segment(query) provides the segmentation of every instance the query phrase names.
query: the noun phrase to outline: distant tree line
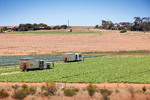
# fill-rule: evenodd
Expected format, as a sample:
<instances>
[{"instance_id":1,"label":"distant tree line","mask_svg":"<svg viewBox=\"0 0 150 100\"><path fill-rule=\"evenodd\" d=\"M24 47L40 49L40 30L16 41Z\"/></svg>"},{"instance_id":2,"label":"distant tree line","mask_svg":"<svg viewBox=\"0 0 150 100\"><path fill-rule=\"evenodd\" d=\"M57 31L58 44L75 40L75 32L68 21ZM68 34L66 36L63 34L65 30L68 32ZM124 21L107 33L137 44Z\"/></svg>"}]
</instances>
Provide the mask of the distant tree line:
<instances>
[{"instance_id":1,"label":"distant tree line","mask_svg":"<svg viewBox=\"0 0 150 100\"><path fill-rule=\"evenodd\" d=\"M39 30L50 30L55 29L53 30L58 29L66 29L69 27L67 25L63 25L59 26L59 25L51 27L47 25L42 23L38 24L34 23L35 24L26 23L28 24L20 24L19 27L14 27L10 29L9 27L2 27L0 30L0 32L11 31L26 31Z\"/></svg>"},{"instance_id":2,"label":"distant tree line","mask_svg":"<svg viewBox=\"0 0 150 100\"><path fill-rule=\"evenodd\" d=\"M22 31L35 30L45 29L46 30L50 30L52 28L50 27L45 24L41 23L39 24L35 24L37 23L33 24L28 23L26 24L21 24L19 25L19 29L17 30Z\"/></svg>"},{"instance_id":3,"label":"distant tree line","mask_svg":"<svg viewBox=\"0 0 150 100\"><path fill-rule=\"evenodd\" d=\"M35 30L45 30L58 29L65 29L69 26L66 25L62 25L60 26L58 25L53 27L47 26L47 25L42 23L38 24L34 23L36 24L21 24L19 25L19 29L17 30L22 31Z\"/></svg>"},{"instance_id":4,"label":"distant tree line","mask_svg":"<svg viewBox=\"0 0 150 100\"><path fill-rule=\"evenodd\" d=\"M135 21L133 23L127 22L114 23L111 21L102 20L102 24L100 26L98 25L95 26L95 28L107 29L114 30L124 30L139 31L150 31L150 17L144 17L142 18L138 17L134 17Z\"/></svg>"}]
</instances>

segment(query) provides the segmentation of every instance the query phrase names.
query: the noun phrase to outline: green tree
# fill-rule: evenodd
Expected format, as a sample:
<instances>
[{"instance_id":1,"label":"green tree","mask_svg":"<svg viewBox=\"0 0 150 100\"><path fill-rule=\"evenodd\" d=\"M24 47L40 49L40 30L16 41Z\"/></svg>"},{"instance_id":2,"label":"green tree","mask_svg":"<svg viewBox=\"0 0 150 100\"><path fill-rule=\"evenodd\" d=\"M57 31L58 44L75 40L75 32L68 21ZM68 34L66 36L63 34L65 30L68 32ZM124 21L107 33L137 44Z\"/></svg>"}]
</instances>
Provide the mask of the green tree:
<instances>
[{"instance_id":1,"label":"green tree","mask_svg":"<svg viewBox=\"0 0 150 100\"><path fill-rule=\"evenodd\" d=\"M99 25L96 25L95 28L99 28Z\"/></svg>"},{"instance_id":2,"label":"green tree","mask_svg":"<svg viewBox=\"0 0 150 100\"><path fill-rule=\"evenodd\" d=\"M5 31L9 29L6 27L2 27L0 30L1 33L5 32Z\"/></svg>"},{"instance_id":3,"label":"green tree","mask_svg":"<svg viewBox=\"0 0 150 100\"><path fill-rule=\"evenodd\" d=\"M54 26L53 29L60 29L62 28L58 25L56 26Z\"/></svg>"},{"instance_id":4,"label":"green tree","mask_svg":"<svg viewBox=\"0 0 150 100\"><path fill-rule=\"evenodd\" d=\"M33 30L39 30L39 26L33 26Z\"/></svg>"},{"instance_id":5,"label":"green tree","mask_svg":"<svg viewBox=\"0 0 150 100\"><path fill-rule=\"evenodd\" d=\"M19 28L19 31L28 31L29 29L23 26Z\"/></svg>"},{"instance_id":6,"label":"green tree","mask_svg":"<svg viewBox=\"0 0 150 100\"><path fill-rule=\"evenodd\" d=\"M108 21L102 20L102 28L105 29L110 29L115 25L111 22L113 21Z\"/></svg>"},{"instance_id":7,"label":"green tree","mask_svg":"<svg viewBox=\"0 0 150 100\"><path fill-rule=\"evenodd\" d=\"M7 27L3 27L3 28L5 31L9 29Z\"/></svg>"},{"instance_id":8,"label":"green tree","mask_svg":"<svg viewBox=\"0 0 150 100\"><path fill-rule=\"evenodd\" d=\"M51 30L51 27L47 26L43 27L47 30Z\"/></svg>"},{"instance_id":9,"label":"green tree","mask_svg":"<svg viewBox=\"0 0 150 100\"><path fill-rule=\"evenodd\" d=\"M150 17L144 17L142 18L138 17L134 17L135 21L134 20L134 25L129 29L132 31L149 31L150 29Z\"/></svg>"},{"instance_id":10,"label":"green tree","mask_svg":"<svg viewBox=\"0 0 150 100\"><path fill-rule=\"evenodd\" d=\"M68 27L67 25L61 25L60 28L65 29L69 28Z\"/></svg>"},{"instance_id":11,"label":"green tree","mask_svg":"<svg viewBox=\"0 0 150 100\"><path fill-rule=\"evenodd\" d=\"M15 31L18 31L18 28L15 27L11 30Z\"/></svg>"}]
</instances>

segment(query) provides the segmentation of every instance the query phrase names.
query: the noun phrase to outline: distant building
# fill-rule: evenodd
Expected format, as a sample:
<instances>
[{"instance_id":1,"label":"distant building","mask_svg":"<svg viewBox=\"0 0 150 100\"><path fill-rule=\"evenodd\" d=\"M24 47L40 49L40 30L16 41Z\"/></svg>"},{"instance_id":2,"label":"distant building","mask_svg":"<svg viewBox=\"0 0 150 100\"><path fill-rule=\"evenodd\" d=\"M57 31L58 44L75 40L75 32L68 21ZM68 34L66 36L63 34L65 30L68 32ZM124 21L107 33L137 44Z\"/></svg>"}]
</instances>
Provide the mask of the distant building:
<instances>
[{"instance_id":1,"label":"distant building","mask_svg":"<svg viewBox=\"0 0 150 100\"><path fill-rule=\"evenodd\" d=\"M19 26L10 26L6 28L10 29L14 29L13 28L19 29Z\"/></svg>"},{"instance_id":2,"label":"distant building","mask_svg":"<svg viewBox=\"0 0 150 100\"><path fill-rule=\"evenodd\" d=\"M44 30L46 28L42 27L39 27L40 30Z\"/></svg>"}]
</instances>

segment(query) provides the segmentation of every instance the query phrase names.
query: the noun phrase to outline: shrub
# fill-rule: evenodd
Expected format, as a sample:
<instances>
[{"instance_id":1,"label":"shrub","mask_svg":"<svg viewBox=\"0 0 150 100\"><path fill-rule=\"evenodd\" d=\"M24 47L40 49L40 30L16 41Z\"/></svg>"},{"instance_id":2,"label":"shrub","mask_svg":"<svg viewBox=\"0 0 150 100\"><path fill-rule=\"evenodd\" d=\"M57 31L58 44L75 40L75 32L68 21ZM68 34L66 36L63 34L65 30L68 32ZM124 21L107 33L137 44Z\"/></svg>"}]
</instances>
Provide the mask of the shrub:
<instances>
[{"instance_id":1,"label":"shrub","mask_svg":"<svg viewBox=\"0 0 150 100\"><path fill-rule=\"evenodd\" d=\"M53 95L55 95L56 91L57 91L56 86L57 85L53 82L49 83L50 82L46 82L45 90L50 94Z\"/></svg>"},{"instance_id":2,"label":"shrub","mask_svg":"<svg viewBox=\"0 0 150 100\"><path fill-rule=\"evenodd\" d=\"M72 96L76 95L76 92L74 90L70 89L65 89L64 91L64 95L67 96Z\"/></svg>"},{"instance_id":3,"label":"shrub","mask_svg":"<svg viewBox=\"0 0 150 100\"><path fill-rule=\"evenodd\" d=\"M29 87L25 84L23 84L22 87L23 89L27 89Z\"/></svg>"},{"instance_id":4,"label":"shrub","mask_svg":"<svg viewBox=\"0 0 150 100\"><path fill-rule=\"evenodd\" d=\"M22 88L19 90L25 91L27 94L28 96L30 93L30 92L29 88Z\"/></svg>"},{"instance_id":5,"label":"shrub","mask_svg":"<svg viewBox=\"0 0 150 100\"><path fill-rule=\"evenodd\" d=\"M124 33L128 31L125 30L121 30L120 33Z\"/></svg>"},{"instance_id":6,"label":"shrub","mask_svg":"<svg viewBox=\"0 0 150 100\"><path fill-rule=\"evenodd\" d=\"M145 93L147 89L146 89L145 85L142 89L143 93Z\"/></svg>"},{"instance_id":7,"label":"shrub","mask_svg":"<svg viewBox=\"0 0 150 100\"><path fill-rule=\"evenodd\" d=\"M53 29L60 29L62 28L58 25L56 26L54 26Z\"/></svg>"},{"instance_id":8,"label":"shrub","mask_svg":"<svg viewBox=\"0 0 150 100\"><path fill-rule=\"evenodd\" d=\"M48 91L46 91L42 94L45 96L49 96L49 95Z\"/></svg>"},{"instance_id":9,"label":"shrub","mask_svg":"<svg viewBox=\"0 0 150 100\"><path fill-rule=\"evenodd\" d=\"M30 87L29 88L29 94L33 94L32 95L36 93L37 91L37 90L36 86L32 86Z\"/></svg>"},{"instance_id":10,"label":"shrub","mask_svg":"<svg viewBox=\"0 0 150 100\"><path fill-rule=\"evenodd\" d=\"M65 29L69 28L68 27L67 25L61 25L60 28Z\"/></svg>"},{"instance_id":11,"label":"shrub","mask_svg":"<svg viewBox=\"0 0 150 100\"><path fill-rule=\"evenodd\" d=\"M71 89L76 92L79 92L79 90L80 89L76 88Z\"/></svg>"},{"instance_id":12,"label":"shrub","mask_svg":"<svg viewBox=\"0 0 150 100\"><path fill-rule=\"evenodd\" d=\"M49 87L48 88L48 92L53 95L54 95L57 90L56 88L56 84L53 82L51 82Z\"/></svg>"},{"instance_id":13,"label":"shrub","mask_svg":"<svg viewBox=\"0 0 150 100\"><path fill-rule=\"evenodd\" d=\"M15 93L16 91L19 87L17 84L16 85L12 85L12 87L14 90Z\"/></svg>"},{"instance_id":14,"label":"shrub","mask_svg":"<svg viewBox=\"0 0 150 100\"><path fill-rule=\"evenodd\" d=\"M110 100L110 97L109 99L108 95L105 94L103 95L101 100Z\"/></svg>"},{"instance_id":15,"label":"shrub","mask_svg":"<svg viewBox=\"0 0 150 100\"><path fill-rule=\"evenodd\" d=\"M10 95L3 89L1 90L0 91L0 99L3 99L8 97Z\"/></svg>"},{"instance_id":16,"label":"shrub","mask_svg":"<svg viewBox=\"0 0 150 100\"><path fill-rule=\"evenodd\" d=\"M103 95L111 96L109 95L111 95L113 91L112 90L104 89L100 89L100 93Z\"/></svg>"},{"instance_id":17,"label":"shrub","mask_svg":"<svg viewBox=\"0 0 150 100\"><path fill-rule=\"evenodd\" d=\"M41 92L43 92L46 88L44 85L41 87Z\"/></svg>"},{"instance_id":18,"label":"shrub","mask_svg":"<svg viewBox=\"0 0 150 100\"><path fill-rule=\"evenodd\" d=\"M51 27L47 26L43 27L47 30L51 30Z\"/></svg>"},{"instance_id":19,"label":"shrub","mask_svg":"<svg viewBox=\"0 0 150 100\"><path fill-rule=\"evenodd\" d=\"M117 89L114 91L117 93L121 92Z\"/></svg>"},{"instance_id":20,"label":"shrub","mask_svg":"<svg viewBox=\"0 0 150 100\"><path fill-rule=\"evenodd\" d=\"M12 97L15 99L17 99L21 100L27 97L27 91L25 91L22 89L18 90L16 93L15 91Z\"/></svg>"},{"instance_id":21,"label":"shrub","mask_svg":"<svg viewBox=\"0 0 150 100\"><path fill-rule=\"evenodd\" d=\"M99 28L99 25L95 25L95 28Z\"/></svg>"},{"instance_id":22,"label":"shrub","mask_svg":"<svg viewBox=\"0 0 150 100\"><path fill-rule=\"evenodd\" d=\"M111 95L113 91L112 90L104 89L100 89L100 92L102 96L102 99L100 100L110 100L109 96Z\"/></svg>"},{"instance_id":23,"label":"shrub","mask_svg":"<svg viewBox=\"0 0 150 100\"><path fill-rule=\"evenodd\" d=\"M93 96L96 91L96 86L94 85L91 84L93 83L89 83L89 85L87 87L88 94L91 96Z\"/></svg>"}]
</instances>

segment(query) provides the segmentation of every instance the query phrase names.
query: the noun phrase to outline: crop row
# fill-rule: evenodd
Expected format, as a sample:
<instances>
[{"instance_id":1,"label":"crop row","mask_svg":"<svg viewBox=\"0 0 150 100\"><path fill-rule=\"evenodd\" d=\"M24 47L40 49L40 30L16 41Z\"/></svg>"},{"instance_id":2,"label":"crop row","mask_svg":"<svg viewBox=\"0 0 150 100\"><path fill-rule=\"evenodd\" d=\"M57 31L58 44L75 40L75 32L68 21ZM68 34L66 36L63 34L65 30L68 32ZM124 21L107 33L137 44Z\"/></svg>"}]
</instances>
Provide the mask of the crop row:
<instances>
[{"instance_id":1,"label":"crop row","mask_svg":"<svg viewBox=\"0 0 150 100\"><path fill-rule=\"evenodd\" d=\"M3 73L8 73L12 72L21 71L21 68L20 70L18 65L12 65L10 66L0 66L0 75Z\"/></svg>"},{"instance_id":2,"label":"crop row","mask_svg":"<svg viewBox=\"0 0 150 100\"><path fill-rule=\"evenodd\" d=\"M85 59L85 61L81 62L64 63L60 61L61 62L55 62L55 68L53 69L45 70L41 70L25 72L8 75L3 75L0 77L0 81L19 82L37 82L54 81L61 82L86 83L92 82L93 83L101 83L106 81L109 82L120 82L139 83L150 83L149 74L150 76L150 66L149 68L150 62L150 57L109 57L103 56L105 57L89 58Z\"/></svg>"}]
</instances>

